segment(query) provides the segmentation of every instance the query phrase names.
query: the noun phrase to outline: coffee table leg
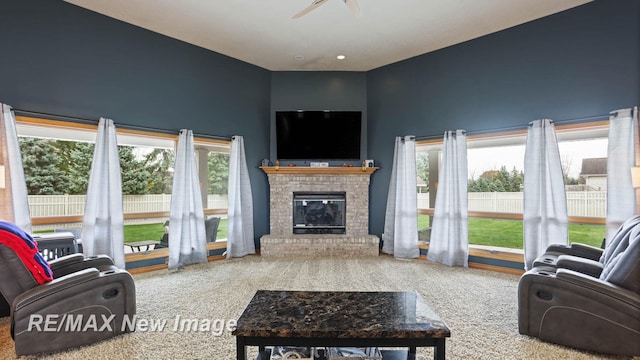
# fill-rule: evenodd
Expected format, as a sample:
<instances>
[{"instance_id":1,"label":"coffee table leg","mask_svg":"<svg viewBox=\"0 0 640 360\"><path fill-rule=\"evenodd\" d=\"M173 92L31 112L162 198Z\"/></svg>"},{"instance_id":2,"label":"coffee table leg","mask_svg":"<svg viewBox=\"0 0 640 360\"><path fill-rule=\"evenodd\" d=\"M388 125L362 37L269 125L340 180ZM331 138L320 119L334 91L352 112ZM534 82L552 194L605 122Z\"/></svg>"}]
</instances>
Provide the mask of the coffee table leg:
<instances>
[{"instance_id":1,"label":"coffee table leg","mask_svg":"<svg viewBox=\"0 0 640 360\"><path fill-rule=\"evenodd\" d=\"M407 357L408 360L417 360L417 351L416 347L409 347L409 351Z\"/></svg>"},{"instance_id":2,"label":"coffee table leg","mask_svg":"<svg viewBox=\"0 0 640 360\"><path fill-rule=\"evenodd\" d=\"M237 337L237 350L236 348L237 356L237 360L246 360L246 349L245 342L243 337Z\"/></svg>"},{"instance_id":3,"label":"coffee table leg","mask_svg":"<svg viewBox=\"0 0 640 360\"><path fill-rule=\"evenodd\" d=\"M436 339L436 345L434 348L434 360L445 360L445 338L440 338L442 339Z\"/></svg>"}]
</instances>

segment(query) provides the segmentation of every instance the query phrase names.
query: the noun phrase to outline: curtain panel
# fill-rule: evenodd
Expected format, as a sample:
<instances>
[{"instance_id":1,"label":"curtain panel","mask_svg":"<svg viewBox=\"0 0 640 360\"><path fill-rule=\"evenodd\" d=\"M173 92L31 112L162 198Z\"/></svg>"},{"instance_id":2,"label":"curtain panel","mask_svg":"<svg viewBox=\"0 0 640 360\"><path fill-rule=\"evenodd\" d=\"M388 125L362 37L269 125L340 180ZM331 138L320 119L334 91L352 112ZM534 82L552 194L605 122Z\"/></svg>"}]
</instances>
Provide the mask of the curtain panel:
<instances>
[{"instance_id":1,"label":"curtain panel","mask_svg":"<svg viewBox=\"0 0 640 360\"><path fill-rule=\"evenodd\" d=\"M634 137L635 159L635 163L636 171L640 166L640 110L638 106L633 107L633 121ZM640 214L640 186L635 189L635 195L636 207L635 214ZM632 185L637 186L637 183ZM634 177L632 176L632 182Z\"/></svg>"},{"instance_id":2,"label":"curtain panel","mask_svg":"<svg viewBox=\"0 0 640 360\"><path fill-rule=\"evenodd\" d=\"M81 237L83 253L88 256L103 254L109 255L113 259L116 266L125 269L124 248L124 227L122 194L121 173L115 126L111 119L100 118L99 122L94 152L88 186Z\"/></svg>"},{"instance_id":3,"label":"curtain panel","mask_svg":"<svg viewBox=\"0 0 640 360\"><path fill-rule=\"evenodd\" d=\"M190 264L207 263L206 237L204 212L200 189L198 171L192 130L181 129L180 131L175 155L174 172L170 210L169 231L169 256L168 267L171 270Z\"/></svg>"},{"instance_id":4,"label":"curtain panel","mask_svg":"<svg viewBox=\"0 0 640 360\"><path fill-rule=\"evenodd\" d=\"M395 142L394 156L386 209L384 231L382 236L383 242L382 252L393 255L397 258L419 258L417 214L417 195L416 148L414 136L405 136L403 137L396 137Z\"/></svg>"},{"instance_id":5,"label":"curtain panel","mask_svg":"<svg viewBox=\"0 0 640 360\"><path fill-rule=\"evenodd\" d=\"M240 257L250 254L255 254L255 247L253 225L253 200L250 181L245 152L244 141L243 136L234 136L232 139L229 166L228 191L228 215L227 254L227 258Z\"/></svg>"},{"instance_id":6,"label":"curtain panel","mask_svg":"<svg viewBox=\"0 0 640 360\"><path fill-rule=\"evenodd\" d=\"M636 212L636 194L632 184L631 169L636 163L635 155L640 146L637 141L638 121L638 107L623 109L611 112L609 122L609 129L607 163L607 185L606 242L607 246L609 241L623 222L633 216Z\"/></svg>"},{"instance_id":7,"label":"curtain panel","mask_svg":"<svg viewBox=\"0 0 640 360\"><path fill-rule=\"evenodd\" d=\"M444 135L442 158L440 169L433 221L427 258L429 261L441 263L450 266L468 267L468 199L467 192L468 176L467 153L466 134L464 130L446 131Z\"/></svg>"},{"instance_id":8,"label":"curtain panel","mask_svg":"<svg viewBox=\"0 0 640 360\"><path fill-rule=\"evenodd\" d=\"M523 213L525 269L530 269L534 260L545 252L548 246L552 244L568 244L568 224L567 205L563 173L554 124L549 119L535 120L529 124L526 142L524 165L524 209Z\"/></svg>"},{"instance_id":9,"label":"curtain panel","mask_svg":"<svg viewBox=\"0 0 640 360\"><path fill-rule=\"evenodd\" d=\"M3 178L0 181L5 189L1 189L3 204L2 217L16 225L28 233L32 233L32 227L28 202L28 195L16 126L15 116L12 108L8 105L0 103L1 110L0 117L0 164L3 170L0 174Z\"/></svg>"}]
</instances>

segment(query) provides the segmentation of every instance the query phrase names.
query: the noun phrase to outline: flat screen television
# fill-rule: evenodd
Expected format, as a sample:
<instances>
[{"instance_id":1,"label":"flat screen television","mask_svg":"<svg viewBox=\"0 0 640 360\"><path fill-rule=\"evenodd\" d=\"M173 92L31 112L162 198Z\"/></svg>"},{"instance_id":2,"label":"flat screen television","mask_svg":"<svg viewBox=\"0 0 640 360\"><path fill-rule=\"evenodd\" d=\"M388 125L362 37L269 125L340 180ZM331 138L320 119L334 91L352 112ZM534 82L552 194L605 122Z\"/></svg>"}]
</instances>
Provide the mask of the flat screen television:
<instances>
[{"instance_id":1,"label":"flat screen television","mask_svg":"<svg viewBox=\"0 0 640 360\"><path fill-rule=\"evenodd\" d=\"M276 129L276 158L287 160L361 160L361 111L277 111L275 115Z\"/></svg>"}]
</instances>

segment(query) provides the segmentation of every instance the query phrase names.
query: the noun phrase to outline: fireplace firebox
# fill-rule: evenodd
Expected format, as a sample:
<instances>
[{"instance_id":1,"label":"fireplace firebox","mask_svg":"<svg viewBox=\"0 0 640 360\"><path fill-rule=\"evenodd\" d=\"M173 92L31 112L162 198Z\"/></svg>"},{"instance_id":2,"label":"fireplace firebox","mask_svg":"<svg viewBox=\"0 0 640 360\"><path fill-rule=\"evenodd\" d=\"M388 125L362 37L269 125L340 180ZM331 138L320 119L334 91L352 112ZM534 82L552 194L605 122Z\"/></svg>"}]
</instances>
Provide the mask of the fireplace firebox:
<instances>
[{"instance_id":1,"label":"fireplace firebox","mask_svg":"<svg viewBox=\"0 0 640 360\"><path fill-rule=\"evenodd\" d=\"M345 234L346 230L346 201L345 192L293 192L293 234Z\"/></svg>"}]
</instances>

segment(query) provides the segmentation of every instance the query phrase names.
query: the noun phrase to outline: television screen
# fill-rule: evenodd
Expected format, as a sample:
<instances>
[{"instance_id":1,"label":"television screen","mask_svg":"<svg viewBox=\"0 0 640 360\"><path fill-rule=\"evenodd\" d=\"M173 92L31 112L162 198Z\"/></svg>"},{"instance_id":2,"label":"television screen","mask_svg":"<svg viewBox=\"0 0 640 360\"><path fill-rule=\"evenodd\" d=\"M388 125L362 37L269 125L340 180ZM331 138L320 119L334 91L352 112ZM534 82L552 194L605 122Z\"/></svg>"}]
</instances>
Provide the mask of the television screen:
<instances>
[{"instance_id":1,"label":"television screen","mask_svg":"<svg viewBox=\"0 0 640 360\"><path fill-rule=\"evenodd\" d=\"M361 160L361 111L277 111L275 116L276 124L276 137L277 159L294 160Z\"/></svg>"}]
</instances>

